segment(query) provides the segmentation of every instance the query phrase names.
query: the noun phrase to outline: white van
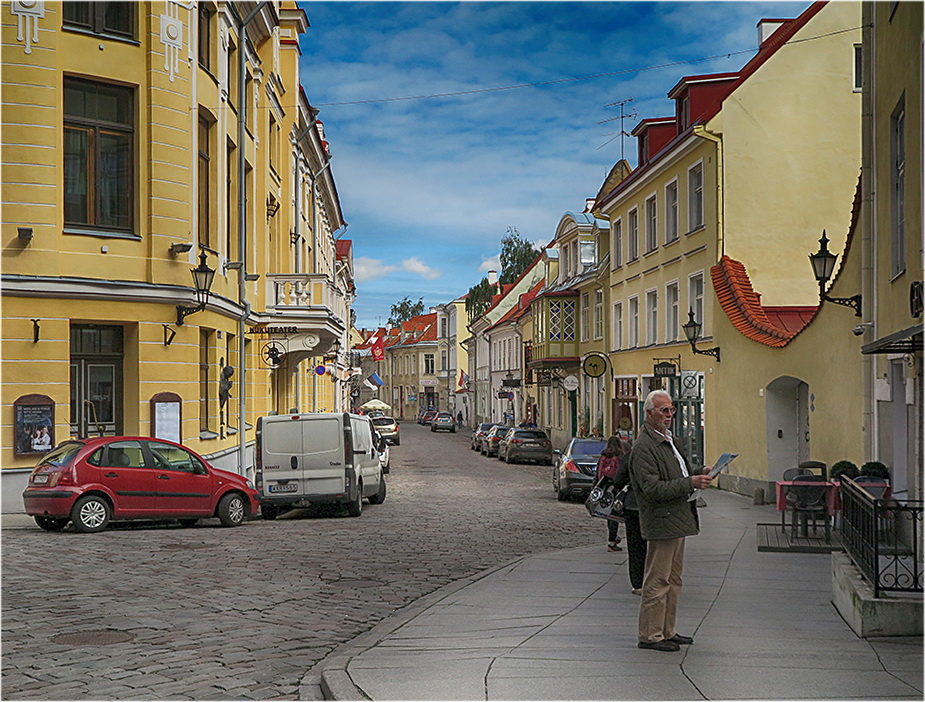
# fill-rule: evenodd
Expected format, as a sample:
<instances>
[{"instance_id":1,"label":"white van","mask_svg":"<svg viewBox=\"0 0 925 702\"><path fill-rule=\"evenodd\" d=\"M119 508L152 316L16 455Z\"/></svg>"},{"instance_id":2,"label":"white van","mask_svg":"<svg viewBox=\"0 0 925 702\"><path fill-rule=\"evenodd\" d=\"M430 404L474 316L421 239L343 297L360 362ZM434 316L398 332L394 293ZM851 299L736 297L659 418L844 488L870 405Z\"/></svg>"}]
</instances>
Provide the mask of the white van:
<instances>
[{"instance_id":1,"label":"white van","mask_svg":"<svg viewBox=\"0 0 925 702\"><path fill-rule=\"evenodd\" d=\"M270 416L258 418L256 456L257 460L256 483L260 495L262 516L266 519L273 519L280 513L289 509L310 504L333 503L346 504L350 516L360 516L364 497L373 505L385 500L386 488L372 424L367 417L345 413L308 413Z\"/></svg>"}]
</instances>

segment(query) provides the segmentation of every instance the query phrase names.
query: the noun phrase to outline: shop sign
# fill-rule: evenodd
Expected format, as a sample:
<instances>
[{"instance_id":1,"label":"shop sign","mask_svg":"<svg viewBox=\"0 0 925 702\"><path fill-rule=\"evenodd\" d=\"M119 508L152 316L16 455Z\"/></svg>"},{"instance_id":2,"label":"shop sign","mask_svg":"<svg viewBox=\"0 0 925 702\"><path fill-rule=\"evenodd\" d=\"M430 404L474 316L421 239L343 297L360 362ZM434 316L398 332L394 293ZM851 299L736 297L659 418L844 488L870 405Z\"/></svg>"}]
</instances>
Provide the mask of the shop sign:
<instances>
[{"instance_id":1,"label":"shop sign","mask_svg":"<svg viewBox=\"0 0 925 702\"><path fill-rule=\"evenodd\" d=\"M659 362L654 365L653 373L656 378L669 377L676 377L677 373L675 364L668 362Z\"/></svg>"},{"instance_id":2,"label":"shop sign","mask_svg":"<svg viewBox=\"0 0 925 702\"><path fill-rule=\"evenodd\" d=\"M54 402L49 396L33 394L20 397L13 403L14 421L14 455L43 454L51 450L55 445L54 432L55 428L54 415Z\"/></svg>"}]
</instances>

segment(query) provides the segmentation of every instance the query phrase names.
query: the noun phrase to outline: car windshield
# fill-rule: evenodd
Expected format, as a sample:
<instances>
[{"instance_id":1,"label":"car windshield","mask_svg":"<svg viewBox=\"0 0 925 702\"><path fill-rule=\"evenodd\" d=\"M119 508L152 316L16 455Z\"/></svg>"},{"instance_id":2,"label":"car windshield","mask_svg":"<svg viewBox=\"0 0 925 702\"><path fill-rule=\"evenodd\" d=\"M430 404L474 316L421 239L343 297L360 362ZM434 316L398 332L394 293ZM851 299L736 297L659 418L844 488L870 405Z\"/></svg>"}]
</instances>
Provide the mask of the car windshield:
<instances>
[{"instance_id":1,"label":"car windshield","mask_svg":"<svg viewBox=\"0 0 925 702\"><path fill-rule=\"evenodd\" d=\"M437 415L438 418L443 419L449 419L453 418L447 413L441 413Z\"/></svg>"},{"instance_id":2,"label":"car windshield","mask_svg":"<svg viewBox=\"0 0 925 702\"><path fill-rule=\"evenodd\" d=\"M495 426L494 424L490 423L484 423L479 426L480 431L486 432Z\"/></svg>"},{"instance_id":3,"label":"car windshield","mask_svg":"<svg viewBox=\"0 0 925 702\"><path fill-rule=\"evenodd\" d=\"M601 454L606 446L606 442L595 440L583 440L579 441L573 441L570 452L571 455L598 456Z\"/></svg>"},{"instance_id":4,"label":"car windshield","mask_svg":"<svg viewBox=\"0 0 925 702\"><path fill-rule=\"evenodd\" d=\"M395 423L393 418L387 417L377 417L372 420L375 426L383 426L390 425Z\"/></svg>"},{"instance_id":5,"label":"car windshield","mask_svg":"<svg viewBox=\"0 0 925 702\"><path fill-rule=\"evenodd\" d=\"M530 431L520 431L516 432L515 437L523 439L547 439L545 432L537 430L532 430Z\"/></svg>"},{"instance_id":6,"label":"car windshield","mask_svg":"<svg viewBox=\"0 0 925 702\"><path fill-rule=\"evenodd\" d=\"M85 444L74 442L69 442L60 445L53 449L42 457L37 465L43 465L64 466L69 464L74 457Z\"/></svg>"}]
</instances>

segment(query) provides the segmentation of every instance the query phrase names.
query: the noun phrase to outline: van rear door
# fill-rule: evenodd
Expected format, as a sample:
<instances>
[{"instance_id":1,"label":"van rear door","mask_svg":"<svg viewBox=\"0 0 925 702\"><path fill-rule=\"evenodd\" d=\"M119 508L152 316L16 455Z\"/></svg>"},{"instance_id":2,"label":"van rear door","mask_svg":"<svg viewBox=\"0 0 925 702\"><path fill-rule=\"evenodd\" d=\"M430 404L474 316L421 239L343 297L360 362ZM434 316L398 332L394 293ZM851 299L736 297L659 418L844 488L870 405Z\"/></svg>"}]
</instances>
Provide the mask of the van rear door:
<instances>
[{"instance_id":1,"label":"van rear door","mask_svg":"<svg viewBox=\"0 0 925 702\"><path fill-rule=\"evenodd\" d=\"M259 448L261 452L262 470L262 496L280 498L291 495L295 501L301 496L303 479L300 461L303 452L302 429L299 416L280 415L260 418L260 435Z\"/></svg>"},{"instance_id":2,"label":"van rear door","mask_svg":"<svg viewBox=\"0 0 925 702\"><path fill-rule=\"evenodd\" d=\"M345 447L344 414L314 414L307 416L308 421L302 422L302 439L303 445L301 466L304 491L308 498L324 496L328 497L343 496L348 490L345 467Z\"/></svg>"}]
</instances>

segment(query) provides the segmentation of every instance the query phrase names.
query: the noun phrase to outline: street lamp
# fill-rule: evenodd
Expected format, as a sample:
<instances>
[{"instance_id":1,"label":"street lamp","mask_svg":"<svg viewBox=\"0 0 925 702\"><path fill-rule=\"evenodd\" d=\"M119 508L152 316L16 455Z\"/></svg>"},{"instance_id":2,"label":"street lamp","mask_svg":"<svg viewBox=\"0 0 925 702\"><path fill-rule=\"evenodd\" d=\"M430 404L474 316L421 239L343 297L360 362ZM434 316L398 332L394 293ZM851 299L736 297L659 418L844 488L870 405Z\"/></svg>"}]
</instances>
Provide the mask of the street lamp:
<instances>
[{"instance_id":1,"label":"street lamp","mask_svg":"<svg viewBox=\"0 0 925 702\"><path fill-rule=\"evenodd\" d=\"M210 294L210 290L215 273L215 270L210 268L206 265L206 255L204 252L200 254L200 264L195 268L191 269L194 284L198 303L196 306L192 307L177 305L177 325L183 325L185 317L197 312L204 310L208 301Z\"/></svg>"},{"instance_id":2,"label":"street lamp","mask_svg":"<svg viewBox=\"0 0 925 702\"><path fill-rule=\"evenodd\" d=\"M862 316L861 307L862 295L858 294L848 298L835 298L828 296L825 292L825 287L834 272L837 256L828 251L828 240L824 229L820 241L820 249L814 254L809 255L811 265L816 279L819 285L820 305L825 301L840 305L849 307L855 310L855 316Z\"/></svg>"},{"instance_id":3,"label":"street lamp","mask_svg":"<svg viewBox=\"0 0 925 702\"><path fill-rule=\"evenodd\" d=\"M689 311L689 321L681 326L690 345L694 354L707 355L713 356L720 363L720 347L715 347L708 349L700 350L696 348L696 343L700 336L702 325L695 320L692 308Z\"/></svg>"}]
</instances>

